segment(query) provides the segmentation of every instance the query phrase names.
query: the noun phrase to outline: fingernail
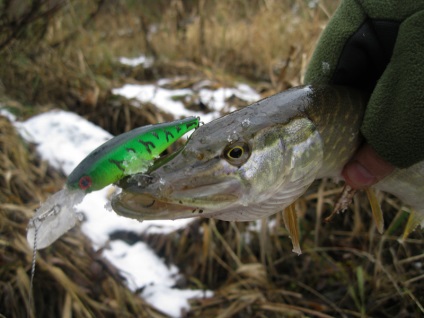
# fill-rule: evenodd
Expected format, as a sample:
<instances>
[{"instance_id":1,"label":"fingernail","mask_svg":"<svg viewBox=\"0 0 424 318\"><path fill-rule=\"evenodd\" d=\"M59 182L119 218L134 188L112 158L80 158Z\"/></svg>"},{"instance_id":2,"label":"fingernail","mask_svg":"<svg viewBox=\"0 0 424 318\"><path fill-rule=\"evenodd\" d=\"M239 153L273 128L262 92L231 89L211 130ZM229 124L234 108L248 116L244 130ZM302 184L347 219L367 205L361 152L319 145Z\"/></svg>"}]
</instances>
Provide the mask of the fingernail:
<instances>
[{"instance_id":1,"label":"fingernail","mask_svg":"<svg viewBox=\"0 0 424 318\"><path fill-rule=\"evenodd\" d=\"M343 175L347 183L354 188L363 188L369 186L373 184L377 181L376 177L370 173L368 169L367 169L357 161L354 161L347 164L343 172Z\"/></svg>"}]
</instances>

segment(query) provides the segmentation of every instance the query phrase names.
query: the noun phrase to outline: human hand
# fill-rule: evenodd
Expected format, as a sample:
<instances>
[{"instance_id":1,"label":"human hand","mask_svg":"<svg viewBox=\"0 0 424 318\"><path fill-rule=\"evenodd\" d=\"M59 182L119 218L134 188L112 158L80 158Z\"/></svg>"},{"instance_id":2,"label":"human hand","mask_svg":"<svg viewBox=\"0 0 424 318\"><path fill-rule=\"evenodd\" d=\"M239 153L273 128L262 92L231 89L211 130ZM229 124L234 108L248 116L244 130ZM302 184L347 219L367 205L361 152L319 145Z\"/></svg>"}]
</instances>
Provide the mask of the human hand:
<instances>
[{"instance_id":1,"label":"human hand","mask_svg":"<svg viewBox=\"0 0 424 318\"><path fill-rule=\"evenodd\" d=\"M304 84L327 84L353 87L368 93L369 97L360 130L363 137L382 158L401 169L407 168L424 160L424 95L423 91L424 73L424 1L400 1L343 0L321 36L307 69L304 80ZM354 159L346 167L344 174L349 183L357 187L363 187L374 183L386 175L387 166L383 164L383 172L364 165L371 174L366 176ZM365 161L375 162L367 154ZM359 158L364 156L358 153Z\"/></svg>"},{"instance_id":2,"label":"human hand","mask_svg":"<svg viewBox=\"0 0 424 318\"><path fill-rule=\"evenodd\" d=\"M369 144L364 144L344 167L342 174L347 184L354 189L362 189L373 185L391 173L396 168L379 156L373 148Z\"/></svg>"}]
</instances>

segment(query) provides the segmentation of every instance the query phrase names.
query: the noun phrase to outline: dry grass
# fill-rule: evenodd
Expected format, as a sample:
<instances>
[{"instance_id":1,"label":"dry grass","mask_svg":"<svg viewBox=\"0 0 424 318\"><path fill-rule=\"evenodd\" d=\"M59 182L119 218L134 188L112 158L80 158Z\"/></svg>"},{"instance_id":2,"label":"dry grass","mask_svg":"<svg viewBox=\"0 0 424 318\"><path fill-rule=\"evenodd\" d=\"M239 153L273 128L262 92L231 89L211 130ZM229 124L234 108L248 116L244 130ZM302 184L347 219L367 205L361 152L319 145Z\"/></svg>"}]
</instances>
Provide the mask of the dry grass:
<instances>
[{"instance_id":1,"label":"dry grass","mask_svg":"<svg viewBox=\"0 0 424 318\"><path fill-rule=\"evenodd\" d=\"M256 81L261 80L272 81L284 80L281 88L291 85L299 85L301 69L304 65L315 43L309 39L316 39L322 28L325 20L321 9L307 10L305 2L299 0L295 6L292 1L265 1L260 5L253 6L247 1L221 1L212 7L205 4L199 8L198 16L189 16L173 24L184 24L181 28L177 29L168 24L162 25L168 32L160 29L152 36L151 43L156 50L165 56L172 59L189 59L209 67L219 67L227 71ZM280 74L285 71L289 74Z\"/></svg>"},{"instance_id":2,"label":"dry grass","mask_svg":"<svg viewBox=\"0 0 424 318\"><path fill-rule=\"evenodd\" d=\"M117 85L128 77L128 68L117 65L116 57L124 55L138 55L141 51L156 57L157 64L148 70L141 68L135 77L139 82L176 74L185 75L196 73L233 83L234 79L245 79L257 84L263 82L274 90L281 90L301 83L301 76L317 38L338 1L322 1L315 9L310 9L305 1L247 0L211 2L178 0L149 2L137 5L127 1L115 3L106 0L90 1L73 0L63 6L62 10L48 16L47 23L28 23L24 33L37 36L18 38L0 51L0 62L9 66L0 70L3 92L26 103L34 105L53 102L56 107L66 108L85 100L105 96L110 88ZM8 15L0 10L0 15L7 21Z\"/></svg>"},{"instance_id":3,"label":"dry grass","mask_svg":"<svg viewBox=\"0 0 424 318\"><path fill-rule=\"evenodd\" d=\"M48 194L58 190L63 182L63 176L52 170L47 165L36 158L33 147L28 148L16 133L12 125L4 118L0 116L0 199L0 313L6 317L150 317L165 317L127 289L120 274L101 256L101 251L94 251L79 229L74 230L50 248L39 252L37 259L37 269L33 289L33 303L29 303L32 251L26 241L26 227L33 211Z\"/></svg>"},{"instance_id":4,"label":"dry grass","mask_svg":"<svg viewBox=\"0 0 424 318\"><path fill-rule=\"evenodd\" d=\"M0 69L2 103L13 108L18 115L26 117L52 107L59 107L75 111L115 134L149 123L172 119L152 105L145 104L142 111L130 101L111 95L110 88L124 81L144 82L167 76L186 76L175 85L188 87L200 79L209 79L217 86L230 85L239 80L248 80L265 95L301 83L302 74L318 35L339 1L320 1L316 9L309 9L307 1L248 0L224 1L143 1L141 5L130 1L87 1L74 0L50 17L49 24L42 20L27 26L27 34L37 34L37 42L28 37L20 37L0 52L0 61L7 66ZM325 180L315 184L299 202L302 256L291 253L291 242L280 213L257 224L232 223L198 219L186 228L167 235L136 235L132 233L115 233L111 236L132 243L138 240L145 241L170 263L175 263L184 275L179 287L212 289L215 293L211 299L194 300L187 317L421 317L424 312L424 232L415 232L401 244L397 240L407 222L399 201L389 196L379 196L385 213L386 230L383 236L377 233L365 194L357 196L351 209L328 224L321 221L329 213L341 188ZM31 253L25 241L25 228L34 208L63 183L63 177L35 157L33 148L22 143L9 123L0 116L0 314L10 317L36 316L41 317L164 317L124 287L118 272L101 257L101 251L94 252L77 228L39 255L34 285L34 312L28 300ZM141 51L156 57L155 66L130 68L117 64L115 58L121 55L137 55Z\"/></svg>"},{"instance_id":5,"label":"dry grass","mask_svg":"<svg viewBox=\"0 0 424 318\"><path fill-rule=\"evenodd\" d=\"M131 237L132 240L141 239L148 242L159 254L179 266L193 286L211 288L216 291L213 298L194 302L188 317L279 317L283 316L350 317L376 316L381 317L420 317L423 312L424 296L422 267L424 242L422 233L416 232L402 244L397 241L406 222L395 224L403 212L396 213L397 209L388 207L394 202L389 198L384 198L383 205L386 212L387 232L383 235L377 234L366 199L362 196L357 198L353 210L339 216L330 224L317 228L321 223L316 217L317 202L324 202L324 213L330 213L332 205L341 189L320 183L321 193L313 192L301 202L302 211L307 211L301 221L301 242L303 254L299 256L291 252L291 242L283 223L281 214L263 221L254 230L247 224L199 220L186 229L168 236Z\"/></svg>"}]
</instances>

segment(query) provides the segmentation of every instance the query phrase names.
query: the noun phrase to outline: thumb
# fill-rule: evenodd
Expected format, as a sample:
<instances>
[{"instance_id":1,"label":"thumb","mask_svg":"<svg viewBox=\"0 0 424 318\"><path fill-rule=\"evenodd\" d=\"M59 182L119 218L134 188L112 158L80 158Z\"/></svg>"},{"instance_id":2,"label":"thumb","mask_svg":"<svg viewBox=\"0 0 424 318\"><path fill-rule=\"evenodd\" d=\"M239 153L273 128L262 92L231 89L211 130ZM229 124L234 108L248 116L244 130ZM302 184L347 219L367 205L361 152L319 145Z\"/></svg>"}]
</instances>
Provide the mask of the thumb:
<instances>
[{"instance_id":1,"label":"thumb","mask_svg":"<svg viewBox=\"0 0 424 318\"><path fill-rule=\"evenodd\" d=\"M376 183L391 173L395 168L394 166L380 157L370 145L364 144L353 157L345 166L342 172L342 175L348 185L355 189L359 189L368 187Z\"/></svg>"}]
</instances>

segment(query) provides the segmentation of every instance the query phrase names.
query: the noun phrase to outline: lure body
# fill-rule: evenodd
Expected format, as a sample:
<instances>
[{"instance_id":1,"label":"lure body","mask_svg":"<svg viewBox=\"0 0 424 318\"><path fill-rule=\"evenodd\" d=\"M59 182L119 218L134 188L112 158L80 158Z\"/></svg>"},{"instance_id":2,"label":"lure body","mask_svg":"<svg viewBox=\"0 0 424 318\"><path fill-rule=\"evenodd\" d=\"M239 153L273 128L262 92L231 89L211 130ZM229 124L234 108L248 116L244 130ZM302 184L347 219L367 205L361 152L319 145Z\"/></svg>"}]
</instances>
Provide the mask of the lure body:
<instances>
[{"instance_id":1,"label":"lure body","mask_svg":"<svg viewBox=\"0 0 424 318\"><path fill-rule=\"evenodd\" d=\"M90 153L72 172L69 176L66 185L70 189L81 189L87 193L98 190L121 179L125 176L145 171L156 157L157 158L162 152L179 138L189 131L199 126L199 118L195 117L189 117L184 119L171 122L140 127L113 138L102 145Z\"/></svg>"}]
</instances>

